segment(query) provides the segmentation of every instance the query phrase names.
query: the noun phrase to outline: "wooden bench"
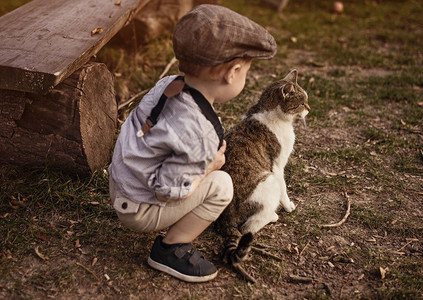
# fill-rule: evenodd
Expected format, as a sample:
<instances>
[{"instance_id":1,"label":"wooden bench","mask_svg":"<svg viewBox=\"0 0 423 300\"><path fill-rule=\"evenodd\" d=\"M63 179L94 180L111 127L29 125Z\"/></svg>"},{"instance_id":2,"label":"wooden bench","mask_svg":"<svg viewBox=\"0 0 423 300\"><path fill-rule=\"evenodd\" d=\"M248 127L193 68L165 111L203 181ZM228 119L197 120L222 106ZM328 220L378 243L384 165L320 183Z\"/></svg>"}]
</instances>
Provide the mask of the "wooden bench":
<instances>
[{"instance_id":1,"label":"wooden bench","mask_svg":"<svg viewBox=\"0 0 423 300\"><path fill-rule=\"evenodd\" d=\"M0 163L10 163L20 165L50 165L84 174L88 174L106 165L110 158L116 126L117 110L112 76L104 64L89 62L90 58L94 55L123 27L136 15L149 0L34 0L0 18Z\"/></svg>"}]
</instances>

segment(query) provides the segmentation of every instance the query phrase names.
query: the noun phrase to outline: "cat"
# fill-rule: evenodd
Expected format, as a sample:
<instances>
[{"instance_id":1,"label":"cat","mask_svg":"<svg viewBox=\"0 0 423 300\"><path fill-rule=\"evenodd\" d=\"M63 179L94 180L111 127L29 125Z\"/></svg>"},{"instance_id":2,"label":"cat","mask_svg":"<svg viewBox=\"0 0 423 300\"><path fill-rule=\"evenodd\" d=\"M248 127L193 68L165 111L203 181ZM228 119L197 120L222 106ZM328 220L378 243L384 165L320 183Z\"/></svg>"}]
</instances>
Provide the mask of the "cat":
<instances>
[{"instance_id":1,"label":"cat","mask_svg":"<svg viewBox=\"0 0 423 300\"><path fill-rule=\"evenodd\" d=\"M254 278L247 274L239 264L247 258L254 235L267 224L278 220L277 210L281 204L287 212L292 212L297 206L289 199L284 178L284 168L293 149L295 138L293 126L294 120L298 117L304 119L310 110L307 92L297 84L297 70L292 70L286 77L269 85L260 96L259 101L248 110L243 120L232 128L224 137L227 142L226 157L226 162L222 169L231 175L234 185L234 198L216 222L216 230L226 239L225 246L224 262L230 264L248 280L254 282Z\"/></svg>"}]
</instances>

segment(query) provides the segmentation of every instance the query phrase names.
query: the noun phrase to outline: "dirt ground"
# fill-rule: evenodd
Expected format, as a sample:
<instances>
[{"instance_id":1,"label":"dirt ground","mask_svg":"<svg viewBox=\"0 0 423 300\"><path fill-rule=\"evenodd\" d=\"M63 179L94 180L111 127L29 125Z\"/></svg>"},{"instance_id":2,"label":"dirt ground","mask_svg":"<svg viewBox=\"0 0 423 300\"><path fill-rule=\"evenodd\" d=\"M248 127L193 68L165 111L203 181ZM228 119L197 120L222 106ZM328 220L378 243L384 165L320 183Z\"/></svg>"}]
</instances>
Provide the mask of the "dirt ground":
<instances>
[{"instance_id":1,"label":"dirt ground","mask_svg":"<svg viewBox=\"0 0 423 300\"><path fill-rule=\"evenodd\" d=\"M255 245L276 257L270 257L253 250L244 267L257 279L256 285L247 282L221 262L220 255L223 239L210 227L195 242L195 246L219 268L218 278L202 285L185 283L149 268L146 259L156 234L138 234L122 227L109 203L106 170L98 172L89 179L78 179L50 170L21 171L9 166L1 166L0 173L2 194L0 210L1 233L0 266L0 298L5 299L244 299L423 299L423 191L422 187L423 169L423 104L422 53L417 46L408 45L412 63L399 59L398 49L401 39L384 41L384 48L362 50L386 57L387 61L358 60L348 64L329 59L316 48L305 47L292 36L302 40L301 35L284 31L280 36L274 23L267 26L279 41L294 43L273 61L254 64L249 74L245 91L231 103L216 107L226 127L231 127L257 98L266 85L294 68L300 72L299 83L308 90L311 109L306 128L300 121L295 126L297 138L293 153L286 169L289 196L298 206L293 213L279 212L279 221L266 226L257 236ZM331 36L333 13L326 13L322 28L334 43L352 44L355 36L375 29L363 25L357 32L346 33L348 42ZM395 1L387 3L360 1L356 6L373 7L392 14L397 13ZM288 25L307 17L298 3L286 12ZM406 1L410 9L423 10L416 1ZM422 47L421 28L413 35ZM321 227L325 224L335 224L344 218L345 222L334 227ZM267 6L263 18L273 12ZM391 21L393 16L388 15L380 20ZM363 18L373 18L364 11ZM251 9L257 9L257 2Z\"/></svg>"}]
</instances>

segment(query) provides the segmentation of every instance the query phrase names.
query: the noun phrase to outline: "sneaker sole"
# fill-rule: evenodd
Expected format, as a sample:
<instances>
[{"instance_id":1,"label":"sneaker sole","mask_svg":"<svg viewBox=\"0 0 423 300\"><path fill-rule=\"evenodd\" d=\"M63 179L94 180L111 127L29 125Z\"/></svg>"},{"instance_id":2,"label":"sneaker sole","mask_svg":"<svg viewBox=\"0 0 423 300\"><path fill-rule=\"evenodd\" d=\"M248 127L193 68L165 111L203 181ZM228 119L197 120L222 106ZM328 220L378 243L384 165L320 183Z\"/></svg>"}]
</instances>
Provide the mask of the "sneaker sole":
<instances>
[{"instance_id":1,"label":"sneaker sole","mask_svg":"<svg viewBox=\"0 0 423 300\"><path fill-rule=\"evenodd\" d=\"M161 271L181 280L188 282L204 282L209 281L213 279L217 276L218 271L212 274L204 276L194 276L183 274L165 265L159 263L153 260L149 257L148 260L148 264L153 268L157 270Z\"/></svg>"}]
</instances>

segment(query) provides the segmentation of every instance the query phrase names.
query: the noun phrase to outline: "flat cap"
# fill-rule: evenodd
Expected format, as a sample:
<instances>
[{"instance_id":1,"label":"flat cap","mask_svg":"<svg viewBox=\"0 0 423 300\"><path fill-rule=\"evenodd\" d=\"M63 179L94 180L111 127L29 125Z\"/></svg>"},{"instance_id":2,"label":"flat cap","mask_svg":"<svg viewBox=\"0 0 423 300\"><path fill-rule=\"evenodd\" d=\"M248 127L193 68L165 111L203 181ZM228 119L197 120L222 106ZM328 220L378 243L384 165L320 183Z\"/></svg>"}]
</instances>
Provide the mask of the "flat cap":
<instances>
[{"instance_id":1,"label":"flat cap","mask_svg":"<svg viewBox=\"0 0 423 300\"><path fill-rule=\"evenodd\" d=\"M235 12L227 8L217 5L204 4L196 7L181 18L175 27L173 38L173 47L176 58L183 61L206 66L212 66L227 62L236 58L246 58L269 59L275 55L277 46L273 36L264 28L250 19Z\"/></svg>"}]
</instances>

